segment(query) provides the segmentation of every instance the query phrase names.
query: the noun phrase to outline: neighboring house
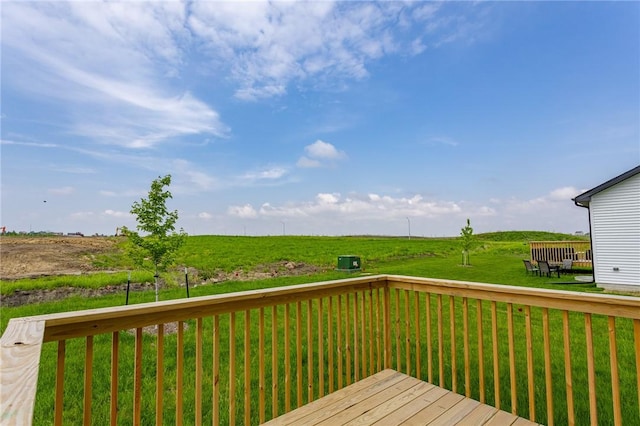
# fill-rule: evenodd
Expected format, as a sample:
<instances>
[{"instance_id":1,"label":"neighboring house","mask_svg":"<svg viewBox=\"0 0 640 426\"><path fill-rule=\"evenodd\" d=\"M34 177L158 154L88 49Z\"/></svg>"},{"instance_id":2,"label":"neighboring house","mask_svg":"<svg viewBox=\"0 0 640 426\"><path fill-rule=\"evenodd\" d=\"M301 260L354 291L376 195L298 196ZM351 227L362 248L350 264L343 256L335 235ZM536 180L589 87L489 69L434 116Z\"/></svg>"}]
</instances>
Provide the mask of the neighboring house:
<instances>
[{"instance_id":1,"label":"neighboring house","mask_svg":"<svg viewBox=\"0 0 640 426\"><path fill-rule=\"evenodd\" d=\"M594 279L598 286L608 290L615 290L640 292L640 165L596 187L577 196L573 200L577 206L588 208L593 261Z\"/></svg>"}]
</instances>

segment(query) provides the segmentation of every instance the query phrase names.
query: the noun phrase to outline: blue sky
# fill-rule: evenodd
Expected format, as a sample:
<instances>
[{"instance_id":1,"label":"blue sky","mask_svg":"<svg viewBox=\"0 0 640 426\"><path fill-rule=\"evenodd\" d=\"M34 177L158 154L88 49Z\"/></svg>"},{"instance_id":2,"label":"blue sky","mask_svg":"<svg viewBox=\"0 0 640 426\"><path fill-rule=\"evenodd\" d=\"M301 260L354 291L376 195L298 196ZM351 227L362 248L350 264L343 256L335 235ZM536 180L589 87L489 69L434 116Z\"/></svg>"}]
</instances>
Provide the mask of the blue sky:
<instances>
[{"instance_id":1,"label":"blue sky","mask_svg":"<svg viewBox=\"0 0 640 426\"><path fill-rule=\"evenodd\" d=\"M0 3L2 21L1 102L1 225L9 229L113 234L119 225L136 226L129 211L133 202L146 195L154 177L172 174L170 208L179 210L179 225L190 234L272 235L287 234L320 235L387 234L423 236L458 235L468 217L476 233L503 230L588 231L587 210L575 206L570 198L640 164L640 3L636 2L148 2L5 2Z\"/></svg>"}]
</instances>

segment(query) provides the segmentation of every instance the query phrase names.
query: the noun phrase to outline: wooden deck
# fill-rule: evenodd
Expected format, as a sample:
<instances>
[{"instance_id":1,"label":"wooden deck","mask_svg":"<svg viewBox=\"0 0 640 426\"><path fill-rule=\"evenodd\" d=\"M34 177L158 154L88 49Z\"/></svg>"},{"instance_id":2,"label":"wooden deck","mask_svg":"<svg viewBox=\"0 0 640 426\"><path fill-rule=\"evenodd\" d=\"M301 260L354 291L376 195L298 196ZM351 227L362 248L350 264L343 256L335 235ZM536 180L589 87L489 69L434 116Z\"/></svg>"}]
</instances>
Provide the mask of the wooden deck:
<instances>
[{"instance_id":1,"label":"wooden deck","mask_svg":"<svg viewBox=\"0 0 640 426\"><path fill-rule=\"evenodd\" d=\"M265 425L375 425L512 425L523 426L537 424L530 421L471 399L390 369L387 369L265 423Z\"/></svg>"}]
</instances>

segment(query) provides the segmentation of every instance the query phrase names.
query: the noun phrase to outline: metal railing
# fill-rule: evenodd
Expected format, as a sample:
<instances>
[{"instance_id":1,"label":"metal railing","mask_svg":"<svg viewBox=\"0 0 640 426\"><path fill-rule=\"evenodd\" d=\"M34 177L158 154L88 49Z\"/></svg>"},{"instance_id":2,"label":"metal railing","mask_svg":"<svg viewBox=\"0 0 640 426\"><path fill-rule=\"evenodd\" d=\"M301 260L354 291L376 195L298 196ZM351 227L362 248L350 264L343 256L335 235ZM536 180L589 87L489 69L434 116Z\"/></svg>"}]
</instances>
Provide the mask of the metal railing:
<instances>
[{"instance_id":1,"label":"metal railing","mask_svg":"<svg viewBox=\"0 0 640 426\"><path fill-rule=\"evenodd\" d=\"M0 341L1 424L62 424L82 417L84 424L203 424L258 424L301 406L385 368L392 368L537 422L552 424L633 424L640 416L640 298L408 277L383 275L154 303L12 319Z\"/></svg>"}]
</instances>

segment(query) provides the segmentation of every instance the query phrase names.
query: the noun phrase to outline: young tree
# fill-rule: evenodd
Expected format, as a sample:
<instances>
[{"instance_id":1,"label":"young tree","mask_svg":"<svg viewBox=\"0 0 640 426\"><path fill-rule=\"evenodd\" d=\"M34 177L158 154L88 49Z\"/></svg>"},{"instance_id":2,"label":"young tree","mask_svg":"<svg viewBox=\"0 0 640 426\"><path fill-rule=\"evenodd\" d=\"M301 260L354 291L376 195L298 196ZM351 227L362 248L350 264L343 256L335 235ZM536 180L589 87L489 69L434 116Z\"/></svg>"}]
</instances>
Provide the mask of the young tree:
<instances>
[{"instance_id":1,"label":"young tree","mask_svg":"<svg viewBox=\"0 0 640 426\"><path fill-rule=\"evenodd\" d=\"M473 229L470 224L470 219L467 218L467 222L466 226L461 229L462 244L463 252L463 266L467 266L470 265L469 258L469 251L471 247L473 239Z\"/></svg>"},{"instance_id":2,"label":"young tree","mask_svg":"<svg viewBox=\"0 0 640 426\"><path fill-rule=\"evenodd\" d=\"M167 199L172 198L171 193L163 188L171 185L171 175L167 175L153 180L147 199L143 198L133 203L130 213L137 217L137 229L142 235L125 227L121 228L123 235L127 236L129 241L130 253L137 265L144 266L151 262L155 271L155 281L156 301L158 301L158 272L165 269L173 263L175 253L185 241L186 234L181 228L179 232L175 232L175 224L178 218L178 211L169 211L166 206Z\"/></svg>"}]
</instances>

